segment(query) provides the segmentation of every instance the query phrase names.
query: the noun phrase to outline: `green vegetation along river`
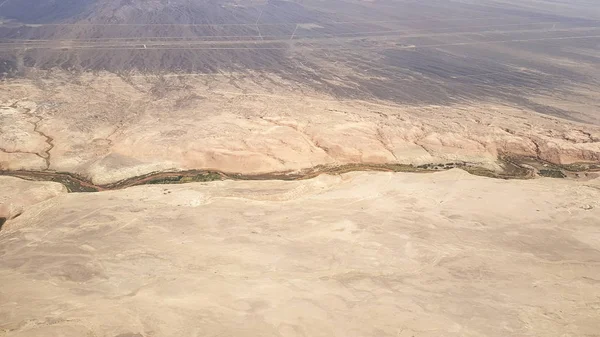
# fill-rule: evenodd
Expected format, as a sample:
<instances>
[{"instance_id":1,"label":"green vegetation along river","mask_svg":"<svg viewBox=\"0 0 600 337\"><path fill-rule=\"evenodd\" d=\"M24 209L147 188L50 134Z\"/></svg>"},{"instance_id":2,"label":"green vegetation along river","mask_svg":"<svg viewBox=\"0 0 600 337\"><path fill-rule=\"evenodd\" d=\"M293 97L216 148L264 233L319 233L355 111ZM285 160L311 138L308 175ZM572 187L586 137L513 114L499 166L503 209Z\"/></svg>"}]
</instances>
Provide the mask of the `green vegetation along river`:
<instances>
[{"instance_id":1,"label":"green vegetation along river","mask_svg":"<svg viewBox=\"0 0 600 337\"><path fill-rule=\"evenodd\" d=\"M418 166L399 164L349 164L334 166L318 166L307 170L292 172L280 172L250 175L207 170L196 170L161 172L155 172L130 178L110 184L98 185L85 178L72 173L47 170L41 171L27 171L23 170L7 171L0 171L0 175L12 176L29 180L61 182L70 192L94 192L120 189L138 185L153 184L177 184L193 182L204 182L229 179L238 180L298 180L312 178L321 174L338 174L356 171L418 172L422 173L433 172L455 168L463 169L471 174L503 179L527 179L541 176L559 178L580 178L591 174L599 176L600 164L586 163L567 165L558 165L539 161L535 158L515 157L505 157L500 159L500 165L504 171L496 172L470 163L456 162L441 164L427 164Z\"/></svg>"}]
</instances>

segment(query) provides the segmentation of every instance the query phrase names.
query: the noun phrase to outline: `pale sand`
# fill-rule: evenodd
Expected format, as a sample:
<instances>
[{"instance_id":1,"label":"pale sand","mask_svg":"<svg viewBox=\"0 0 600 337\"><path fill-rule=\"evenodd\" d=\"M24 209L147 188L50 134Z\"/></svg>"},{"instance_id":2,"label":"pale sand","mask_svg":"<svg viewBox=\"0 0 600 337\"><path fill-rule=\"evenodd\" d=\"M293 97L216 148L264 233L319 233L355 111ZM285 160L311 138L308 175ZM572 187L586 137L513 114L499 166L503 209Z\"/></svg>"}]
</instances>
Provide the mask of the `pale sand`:
<instances>
[{"instance_id":1,"label":"pale sand","mask_svg":"<svg viewBox=\"0 0 600 337\"><path fill-rule=\"evenodd\" d=\"M472 176L458 170L432 174L355 173L289 182L274 181L254 182L229 181L180 185L143 186L117 191L83 194L62 194L25 208L24 214L6 223L0 237L0 336L254 336L420 336L596 336L600 327L600 183L547 179L505 181ZM22 182L8 177L0 186L1 196Z\"/></svg>"}]
</instances>

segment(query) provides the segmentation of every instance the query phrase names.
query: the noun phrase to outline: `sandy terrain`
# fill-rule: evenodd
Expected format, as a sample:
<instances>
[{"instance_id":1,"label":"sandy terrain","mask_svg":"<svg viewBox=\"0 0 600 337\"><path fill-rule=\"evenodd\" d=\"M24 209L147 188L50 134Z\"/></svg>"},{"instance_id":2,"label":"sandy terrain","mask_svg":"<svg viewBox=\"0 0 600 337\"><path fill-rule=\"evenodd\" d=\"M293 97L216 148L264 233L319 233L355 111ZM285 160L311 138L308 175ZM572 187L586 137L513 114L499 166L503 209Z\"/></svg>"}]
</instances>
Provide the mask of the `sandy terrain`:
<instances>
[{"instance_id":1,"label":"sandy terrain","mask_svg":"<svg viewBox=\"0 0 600 337\"><path fill-rule=\"evenodd\" d=\"M599 337L600 327L600 7L592 0L366 0L158 0L0 0L0 337L340 336L447 337Z\"/></svg>"},{"instance_id":2,"label":"sandy terrain","mask_svg":"<svg viewBox=\"0 0 600 337\"><path fill-rule=\"evenodd\" d=\"M237 87L250 88L250 93L244 94L230 83L230 76L213 76L206 86L201 77L167 78L169 91L162 99L155 99L155 83L142 76L128 83L116 76L81 76L79 84L71 84L66 77L63 84L44 89L61 80L61 72L33 87L28 80L8 82L2 94L5 103L0 110L0 166L5 169L50 170L76 173L98 184L106 184L150 172L173 169L214 169L227 172L260 173L303 169L321 165L333 165L349 163L396 163L420 165L428 163L471 162L492 169L498 169L497 159L500 154L525 155L560 164L579 162L600 163L600 127L543 116L527 109L511 107L496 103L413 106L355 100L337 100L330 96L313 92L299 94L292 89L286 90L291 84L273 75L270 93L253 86L251 80L238 80Z\"/></svg>"},{"instance_id":3,"label":"sandy terrain","mask_svg":"<svg viewBox=\"0 0 600 337\"><path fill-rule=\"evenodd\" d=\"M10 177L0 176L0 184L2 193L0 195L0 218L7 219L11 219L21 215L26 207L54 197L60 194L68 192L62 184L47 182L37 182L27 181Z\"/></svg>"},{"instance_id":4,"label":"sandy terrain","mask_svg":"<svg viewBox=\"0 0 600 337\"><path fill-rule=\"evenodd\" d=\"M291 182L219 182L166 186L141 186L118 191L81 194L63 194L26 208L21 216L7 222L0 235L0 336L17 336L438 336L595 336L600 330L600 228L600 183L547 179L508 181L471 176L459 170L430 174L356 173ZM0 185L0 196L19 183L13 179Z\"/></svg>"}]
</instances>

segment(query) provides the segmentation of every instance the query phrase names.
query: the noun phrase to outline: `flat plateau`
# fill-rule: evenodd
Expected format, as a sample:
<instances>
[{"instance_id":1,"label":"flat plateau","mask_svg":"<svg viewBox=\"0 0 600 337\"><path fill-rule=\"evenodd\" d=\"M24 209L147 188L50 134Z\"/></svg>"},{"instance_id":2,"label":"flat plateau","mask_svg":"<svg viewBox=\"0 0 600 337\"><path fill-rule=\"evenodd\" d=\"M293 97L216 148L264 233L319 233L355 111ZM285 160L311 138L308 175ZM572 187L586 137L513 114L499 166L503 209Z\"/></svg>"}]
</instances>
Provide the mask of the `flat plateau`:
<instances>
[{"instance_id":1,"label":"flat plateau","mask_svg":"<svg viewBox=\"0 0 600 337\"><path fill-rule=\"evenodd\" d=\"M600 182L544 178L532 180L504 180L473 176L459 169L429 174L368 172L327 175L300 181L220 181L174 185L149 185L96 193L67 193L61 185L48 182L29 182L11 177L1 177L0 196L10 191L16 197L2 199L5 206L19 202L21 215L6 222L0 234L0 335L5 336L283 336L592 336L597 333L600 308Z\"/></svg>"}]
</instances>

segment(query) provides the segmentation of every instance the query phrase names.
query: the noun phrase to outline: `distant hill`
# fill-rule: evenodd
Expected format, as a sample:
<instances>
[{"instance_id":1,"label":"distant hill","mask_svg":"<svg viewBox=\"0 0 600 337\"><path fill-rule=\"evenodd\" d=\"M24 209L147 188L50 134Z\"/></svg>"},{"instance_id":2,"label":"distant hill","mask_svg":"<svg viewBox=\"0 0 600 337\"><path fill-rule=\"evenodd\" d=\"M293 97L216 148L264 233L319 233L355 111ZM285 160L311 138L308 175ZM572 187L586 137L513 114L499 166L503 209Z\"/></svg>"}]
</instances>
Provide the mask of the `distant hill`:
<instances>
[{"instance_id":1,"label":"distant hill","mask_svg":"<svg viewBox=\"0 0 600 337\"><path fill-rule=\"evenodd\" d=\"M502 3L491 1L334 0L258 1L212 0L5 0L0 7L0 16L5 20L0 25L0 78L26 76L31 69L44 70L59 69L73 73L107 71L125 76L130 73L155 74L173 73L200 74L236 73L257 76L272 74L282 78L340 98L387 100L402 104L448 104L491 99L533 109L541 113L573 118L566 105L550 106L523 97L544 94L575 98L575 87L595 85L599 79L600 14L597 7L586 1L553 2L509 1Z\"/></svg>"},{"instance_id":2,"label":"distant hill","mask_svg":"<svg viewBox=\"0 0 600 337\"><path fill-rule=\"evenodd\" d=\"M0 17L15 20L24 23L36 24L53 23L69 21L76 21L78 17L82 17L92 9L94 4L98 0L7 0L0 8Z\"/></svg>"}]
</instances>

